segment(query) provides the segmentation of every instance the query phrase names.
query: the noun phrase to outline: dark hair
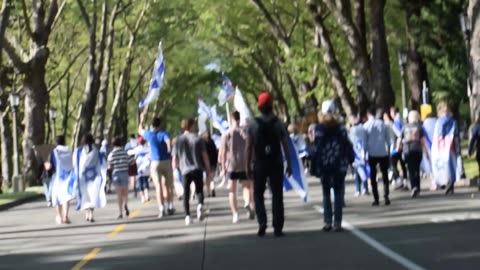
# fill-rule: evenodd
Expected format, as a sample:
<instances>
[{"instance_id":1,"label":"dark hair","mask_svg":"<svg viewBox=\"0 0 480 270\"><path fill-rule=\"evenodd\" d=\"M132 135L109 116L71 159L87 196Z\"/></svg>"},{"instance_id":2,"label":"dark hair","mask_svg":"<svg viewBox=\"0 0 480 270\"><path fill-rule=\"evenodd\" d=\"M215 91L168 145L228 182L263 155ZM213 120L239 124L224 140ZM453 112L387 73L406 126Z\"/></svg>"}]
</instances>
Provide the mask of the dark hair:
<instances>
[{"instance_id":1,"label":"dark hair","mask_svg":"<svg viewBox=\"0 0 480 270\"><path fill-rule=\"evenodd\" d=\"M130 138L132 139L136 139L136 135L134 134L130 134Z\"/></svg>"},{"instance_id":2,"label":"dark hair","mask_svg":"<svg viewBox=\"0 0 480 270\"><path fill-rule=\"evenodd\" d=\"M258 107L259 111L263 114L269 114L273 111L273 107L269 104L268 103L264 103L263 105Z\"/></svg>"},{"instance_id":3,"label":"dark hair","mask_svg":"<svg viewBox=\"0 0 480 270\"><path fill-rule=\"evenodd\" d=\"M383 111L382 116L383 117L387 116L387 118L391 121L393 121L393 119L390 114L391 113L386 112L388 111Z\"/></svg>"},{"instance_id":4,"label":"dark hair","mask_svg":"<svg viewBox=\"0 0 480 270\"><path fill-rule=\"evenodd\" d=\"M92 149L92 145L94 144L94 139L92 135L93 134L86 134L82 137L81 144L81 145L85 146L86 145L90 146L89 147L88 151L89 153Z\"/></svg>"},{"instance_id":5,"label":"dark hair","mask_svg":"<svg viewBox=\"0 0 480 270\"><path fill-rule=\"evenodd\" d=\"M65 140L65 136L61 135L57 135L59 136L56 136L55 141L56 145L60 145L64 146L66 144Z\"/></svg>"},{"instance_id":6,"label":"dark hair","mask_svg":"<svg viewBox=\"0 0 480 270\"><path fill-rule=\"evenodd\" d=\"M374 107L370 107L367 112L369 113L367 114L371 114L369 115L375 116L377 112L377 109Z\"/></svg>"},{"instance_id":7,"label":"dark hair","mask_svg":"<svg viewBox=\"0 0 480 270\"><path fill-rule=\"evenodd\" d=\"M154 118L153 118L152 122L152 126L155 128L160 128L161 123L161 119L157 117L156 117Z\"/></svg>"},{"instance_id":8,"label":"dark hair","mask_svg":"<svg viewBox=\"0 0 480 270\"><path fill-rule=\"evenodd\" d=\"M185 118L187 119L183 119L181 123L181 127L183 131L187 131L191 130L195 123L194 119L192 118Z\"/></svg>"},{"instance_id":9,"label":"dark hair","mask_svg":"<svg viewBox=\"0 0 480 270\"><path fill-rule=\"evenodd\" d=\"M240 120L240 113L237 111L235 111L231 113L232 118L237 122L241 121Z\"/></svg>"},{"instance_id":10,"label":"dark hair","mask_svg":"<svg viewBox=\"0 0 480 270\"><path fill-rule=\"evenodd\" d=\"M123 143L123 138L120 136L116 136L113 141L113 146L116 147L122 147Z\"/></svg>"}]
</instances>

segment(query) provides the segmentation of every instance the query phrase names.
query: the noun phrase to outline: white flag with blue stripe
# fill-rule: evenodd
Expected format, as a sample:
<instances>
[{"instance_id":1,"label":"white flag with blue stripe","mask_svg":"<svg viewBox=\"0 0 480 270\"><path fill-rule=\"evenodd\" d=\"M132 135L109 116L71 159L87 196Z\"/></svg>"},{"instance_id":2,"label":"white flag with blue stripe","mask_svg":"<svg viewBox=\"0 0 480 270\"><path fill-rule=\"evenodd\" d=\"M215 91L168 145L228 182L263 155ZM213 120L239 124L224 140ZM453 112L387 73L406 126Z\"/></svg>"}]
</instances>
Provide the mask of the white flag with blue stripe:
<instances>
[{"instance_id":1,"label":"white flag with blue stripe","mask_svg":"<svg viewBox=\"0 0 480 270\"><path fill-rule=\"evenodd\" d=\"M160 91L163 86L164 74L164 61L162 49L160 43L159 48L159 54L155 63L154 71L152 77L152 78L146 97L140 101L139 106L139 108L142 108L154 101L159 95Z\"/></svg>"},{"instance_id":2,"label":"white flag with blue stripe","mask_svg":"<svg viewBox=\"0 0 480 270\"><path fill-rule=\"evenodd\" d=\"M308 183L305 174L303 165L301 160L299 156L299 153L292 139L288 136L288 141L290 149L290 155L292 166L292 174L290 177L284 176L284 191L294 190L301 199L305 202L309 201L308 187Z\"/></svg>"}]
</instances>

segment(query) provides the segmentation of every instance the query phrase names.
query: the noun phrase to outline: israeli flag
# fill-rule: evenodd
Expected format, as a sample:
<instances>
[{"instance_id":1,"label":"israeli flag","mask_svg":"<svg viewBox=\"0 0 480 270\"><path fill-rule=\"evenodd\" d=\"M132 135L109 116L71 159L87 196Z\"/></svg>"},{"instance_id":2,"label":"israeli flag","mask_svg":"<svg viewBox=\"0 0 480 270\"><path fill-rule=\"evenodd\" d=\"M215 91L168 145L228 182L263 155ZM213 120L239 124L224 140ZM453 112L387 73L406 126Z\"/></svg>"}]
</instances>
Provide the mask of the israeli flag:
<instances>
[{"instance_id":1,"label":"israeli flag","mask_svg":"<svg viewBox=\"0 0 480 270\"><path fill-rule=\"evenodd\" d=\"M455 151L455 143L456 121L452 118L448 116L443 117L438 119L436 123L432 142L431 155L432 162L433 182L439 185L445 185L450 182L455 182L457 178L457 166L458 160Z\"/></svg>"},{"instance_id":2,"label":"israeli flag","mask_svg":"<svg viewBox=\"0 0 480 270\"><path fill-rule=\"evenodd\" d=\"M234 100L234 104L235 108L240 114L240 124L242 125L247 123L247 119L251 118L251 114L249 109L244 99L242 94L238 88L236 88L235 91Z\"/></svg>"},{"instance_id":3,"label":"israeli flag","mask_svg":"<svg viewBox=\"0 0 480 270\"><path fill-rule=\"evenodd\" d=\"M52 178L51 188L52 198L52 202L53 206L56 206L64 204L73 199L75 196L76 179L73 166L72 160L73 154L71 150L66 146L62 146L58 145L53 151L53 158L52 162L55 167L55 173Z\"/></svg>"},{"instance_id":4,"label":"israeli flag","mask_svg":"<svg viewBox=\"0 0 480 270\"><path fill-rule=\"evenodd\" d=\"M216 106L215 105L210 108L211 116L210 120L211 120L213 127L221 132L221 134L227 133L229 126L228 122L221 117L217 112Z\"/></svg>"},{"instance_id":5,"label":"israeli flag","mask_svg":"<svg viewBox=\"0 0 480 270\"><path fill-rule=\"evenodd\" d=\"M231 98L235 95L235 91L233 87L233 85L229 78L224 74L222 74L222 89L219 94L218 97L220 106L222 106Z\"/></svg>"},{"instance_id":6,"label":"israeli flag","mask_svg":"<svg viewBox=\"0 0 480 270\"><path fill-rule=\"evenodd\" d=\"M139 108L142 108L154 101L158 96L162 87L163 87L164 73L164 61L163 54L160 42L159 49L159 54L155 63L154 71L152 77L152 78L146 97L142 100L141 100L139 104Z\"/></svg>"},{"instance_id":7,"label":"israeli flag","mask_svg":"<svg viewBox=\"0 0 480 270\"><path fill-rule=\"evenodd\" d=\"M77 210L83 210L91 208L102 208L106 206L107 201L105 191L107 163L106 157L97 150L96 146L93 146L89 153L88 146L81 146L75 150L73 157L73 162L75 169L75 173L77 184Z\"/></svg>"},{"instance_id":8,"label":"israeli flag","mask_svg":"<svg viewBox=\"0 0 480 270\"><path fill-rule=\"evenodd\" d=\"M290 177L284 176L284 191L294 190L301 199L305 202L309 200L307 179L306 179L303 165L299 157L299 153L291 137L288 137L288 141L290 149L290 153L292 164L292 176Z\"/></svg>"}]
</instances>

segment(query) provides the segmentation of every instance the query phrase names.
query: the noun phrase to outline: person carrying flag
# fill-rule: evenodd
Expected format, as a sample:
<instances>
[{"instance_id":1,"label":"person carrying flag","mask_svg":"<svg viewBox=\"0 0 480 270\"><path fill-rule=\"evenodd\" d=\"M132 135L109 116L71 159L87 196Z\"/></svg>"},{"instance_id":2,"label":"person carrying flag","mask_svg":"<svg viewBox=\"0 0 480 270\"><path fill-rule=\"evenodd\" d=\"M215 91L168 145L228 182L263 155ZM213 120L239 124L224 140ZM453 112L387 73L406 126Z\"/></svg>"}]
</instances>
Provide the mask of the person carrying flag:
<instances>
[{"instance_id":1,"label":"person carrying flag","mask_svg":"<svg viewBox=\"0 0 480 270\"><path fill-rule=\"evenodd\" d=\"M144 127L145 116L143 112L140 115L140 120L138 130L138 134L144 138L150 144L150 152L151 162L150 167L151 173L151 177L154 183L156 191L157 202L159 210L158 218L162 218L166 214L173 215L175 212L173 201L173 194L174 190L173 183L173 176L171 156L171 145L168 133L161 129L161 122L160 118L156 117L153 119L152 124L153 130L149 131L145 130ZM167 209L165 209L165 203L167 203Z\"/></svg>"},{"instance_id":2,"label":"person carrying flag","mask_svg":"<svg viewBox=\"0 0 480 270\"><path fill-rule=\"evenodd\" d=\"M264 92L259 95L258 100L258 105L261 115L257 117L249 123L248 127L246 167L247 177L254 179L254 198L255 206L259 228L257 235L262 238L265 235L267 227L267 218L264 199L264 194L268 180L272 195L272 204L274 235L278 237L284 236L283 230L284 222L283 190L284 172L284 165L282 155L282 148L287 161L286 173L289 178L292 174L292 165L287 131L285 127L273 113L273 98L270 93Z\"/></svg>"}]
</instances>

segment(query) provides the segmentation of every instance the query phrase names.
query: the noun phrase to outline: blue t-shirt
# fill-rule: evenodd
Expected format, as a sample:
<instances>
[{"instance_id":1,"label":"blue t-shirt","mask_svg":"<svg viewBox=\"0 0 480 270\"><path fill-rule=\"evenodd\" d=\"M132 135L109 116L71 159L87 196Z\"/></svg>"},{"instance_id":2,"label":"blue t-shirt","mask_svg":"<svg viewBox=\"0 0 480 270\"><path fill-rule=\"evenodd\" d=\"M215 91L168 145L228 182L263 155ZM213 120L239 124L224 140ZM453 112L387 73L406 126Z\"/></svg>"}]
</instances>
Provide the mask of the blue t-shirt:
<instances>
[{"instance_id":1,"label":"blue t-shirt","mask_svg":"<svg viewBox=\"0 0 480 270\"><path fill-rule=\"evenodd\" d=\"M149 143L151 151L151 160L154 161L161 161L170 160L171 156L168 150L166 141L169 140L169 134L163 131L145 131L143 135L143 138Z\"/></svg>"}]
</instances>

